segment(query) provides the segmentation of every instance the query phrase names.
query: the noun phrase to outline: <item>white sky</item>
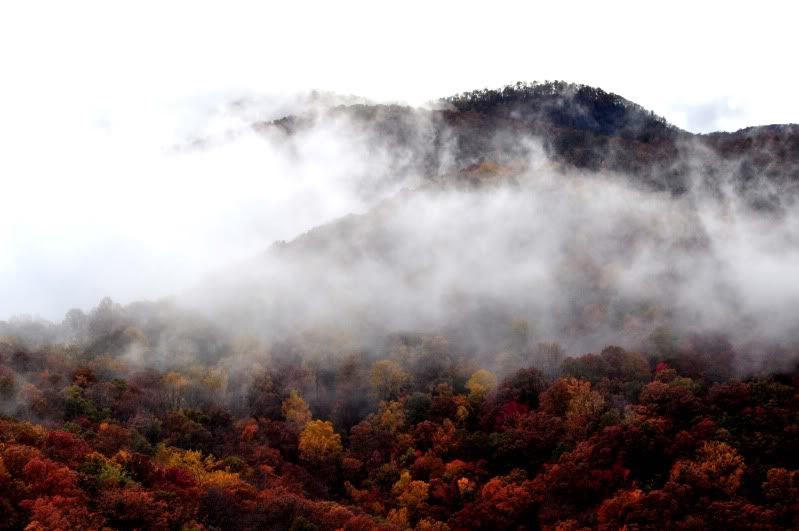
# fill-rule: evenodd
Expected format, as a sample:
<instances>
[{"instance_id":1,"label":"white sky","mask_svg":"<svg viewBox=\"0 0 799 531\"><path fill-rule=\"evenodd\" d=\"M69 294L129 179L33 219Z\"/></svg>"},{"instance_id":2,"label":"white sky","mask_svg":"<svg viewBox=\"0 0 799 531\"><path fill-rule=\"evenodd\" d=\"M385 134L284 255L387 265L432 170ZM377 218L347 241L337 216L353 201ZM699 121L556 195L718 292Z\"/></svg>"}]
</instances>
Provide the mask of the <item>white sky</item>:
<instances>
[{"instance_id":1,"label":"white sky","mask_svg":"<svg viewBox=\"0 0 799 531\"><path fill-rule=\"evenodd\" d=\"M58 319L70 306L91 306L106 293L122 301L162 294L233 257L237 259L277 238L285 238L359 204L344 199L327 209L284 217L299 192L263 178L264 168L279 172L279 161L267 160L245 145L193 161L164 161L159 151L194 128L218 104L241 93L283 93L314 88L414 104L456 92L522 80L560 79L594 85L622 95L692 131L731 130L755 124L799 122L799 77L796 66L798 4L794 2L594 2L411 1L397 2L234 2L168 1L152 2L6 0L0 3L0 320L11 313L32 313ZM271 217L252 217L262 204L270 205ZM320 171L314 167L303 174L304 180Z\"/></svg>"}]
</instances>

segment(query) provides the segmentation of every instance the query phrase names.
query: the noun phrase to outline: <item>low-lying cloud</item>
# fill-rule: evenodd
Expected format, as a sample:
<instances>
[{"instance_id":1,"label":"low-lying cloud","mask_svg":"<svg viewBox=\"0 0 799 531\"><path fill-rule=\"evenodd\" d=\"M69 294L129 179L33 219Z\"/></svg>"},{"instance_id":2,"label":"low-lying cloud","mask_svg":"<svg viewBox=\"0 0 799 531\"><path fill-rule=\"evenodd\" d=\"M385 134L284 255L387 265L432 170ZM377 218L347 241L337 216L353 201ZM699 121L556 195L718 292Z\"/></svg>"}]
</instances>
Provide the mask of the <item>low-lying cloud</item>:
<instances>
[{"instance_id":1,"label":"low-lying cloud","mask_svg":"<svg viewBox=\"0 0 799 531\"><path fill-rule=\"evenodd\" d=\"M741 346L796 344L794 309L799 301L799 289L791 279L799 266L799 209L789 184L756 175L757 186L739 182L742 159L722 158L689 136L678 144L687 189L658 191L639 183L636 175L579 170L551 159L543 140L518 132L472 129L468 141L480 146L482 155L463 159L469 145L442 113L392 106L340 106L316 97L271 103L246 100L195 119L194 133L173 135L166 150L156 141L150 151L111 128L67 143L82 151L64 160L34 161L28 171L59 171L72 177L23 185L17 192L32 195L43 189L42 216L18 206L3 214L18 225L4 237L2 312L19 313L35 307L56 321L68 307L91 307L105 294L122 303L177 294L176 304L202 313L229 337L254 337L270 345L311 333L336 333L348 337L348 348L380 348L388 334L405 331L450 335L462 346L490 359L501 351L511 322L529 322L532 341L558 341L570 354L591 351L612 343L643 350L657 331L720 334ZM173 342L165 337L148 359L174 355ZM768 209L753 199L753 194L771 197ZM298 112L295 118L270 122L290 111ZM88 158L89 147L100 152Z\"/></svg>"},{"instance_id":2,"label":"low-lying cloud","mask_svg":"<svg viewBox=\"0 0 799 531\"><path fill-rule=\"evenodd\" d=\"M362 142L353 142L345 124L328 124L278 143L251 129L253 121L275 119L303 108L324 109L339 100L321 95L246 99L209 98L189 104L154 110L143 107L140 113L100 114L89 120L66 113L52 123L21 131L0 163L4 181L4 202L0 217L0 316L31 314L58 320L70 307L92 308L106 294L121 302L164 296L194 284L205 274L257 253L276 239L288 239L306 229L351 212L362 212L393 189L365 185L368 179L391 170L389 155Z\"/></svg>"}]
</instances>

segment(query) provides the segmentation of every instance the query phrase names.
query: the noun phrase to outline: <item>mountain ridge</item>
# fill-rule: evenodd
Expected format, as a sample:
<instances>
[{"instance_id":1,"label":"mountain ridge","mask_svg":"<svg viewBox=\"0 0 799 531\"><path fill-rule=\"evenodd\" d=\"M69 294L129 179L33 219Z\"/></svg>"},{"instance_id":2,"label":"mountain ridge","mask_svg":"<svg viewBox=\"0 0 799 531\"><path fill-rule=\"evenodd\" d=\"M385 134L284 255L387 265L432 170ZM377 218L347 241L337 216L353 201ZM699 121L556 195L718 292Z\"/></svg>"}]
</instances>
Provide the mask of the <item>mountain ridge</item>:
<instances>
[{"instance_id":1,"label":"mountain ridge","mask_svg":"<svg viewBox=\"0 0 799 531\"><path fill-rule=\"evenodd\" d=\"M279 133L289 137L329 119L346 119L387 146L411 150L409 169L428 177L440 171L443 159L450 157L456 173L468 167L486 162L506 164L525 154L529 146L523 145L522 139L538 138L551 161L583 170L616 172L631 175L644 187L680 194L687 190L693 169L686 161L698 150L709 149L722 165L748 155L751 165L735 169L737 182L747 182L759 174L799 183L799 127L794 124L775 124L745 128L738 131L697 134L679 129L654 113L627 99L599 88L563 82L510 84L502 89L481 89L439 99L442 109L423 109L400 105L364 104L337 106L324 113L287 116L275 121L255 123L251 126L261 134Z\"/></svg>"}]
</instances>

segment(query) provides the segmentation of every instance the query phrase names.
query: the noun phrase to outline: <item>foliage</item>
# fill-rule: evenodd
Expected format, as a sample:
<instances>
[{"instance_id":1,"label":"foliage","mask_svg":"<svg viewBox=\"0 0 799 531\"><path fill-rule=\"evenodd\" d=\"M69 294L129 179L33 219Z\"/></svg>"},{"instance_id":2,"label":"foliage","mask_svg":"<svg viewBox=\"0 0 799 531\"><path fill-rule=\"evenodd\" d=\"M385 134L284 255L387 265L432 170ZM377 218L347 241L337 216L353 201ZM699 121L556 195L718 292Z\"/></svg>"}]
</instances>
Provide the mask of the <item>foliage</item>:
<instances>
[{"instance_id":1,"label":"foliage","mask_svg":"<svg viewBox=\"0 0 799 531\"><path fill-rule=\"evenodd\" d=\"M795 452L799 425L799 375L792 373L738 380L724 377L725 365L695 351L701 343L724 354L724 341L681 341L663 349L662 358L608 346L598 354L566 357L554 373L548 357L535 367L513 369L500 378L457 350L448 337L403 338L387 360L354 353L311 365L301 356L272 354L272 362L240 375L229 367L132 367L110 356L0 349L0 384L15 389L13 416L0 418L0 529L407 529L443 531L465 529L571 529L726 528L793 529L799 527L799 458ZM502 347L519 356L531 351L526 325L516 322ZM107 306L95 327L115 327L115 307Z\"/></svg>"},{"instance_id":2,"label":"foliage","mask_svg":"<svg viewBox=\"0 0 799 531\"><path fill-rule=\"evenodd\" d=\"M410 380L409 376L401 367L397 362L390 360L379 360L373 366L371 372L371 383L374 394L381 400L386 400L397 399L405 389Z\"/></svg>"},{"instance_id":3,"label":"foliage","mask_svg":"<svg viewBox=\"0 0 799 531\"><path fill-rule=\"evenodd\" d=\"M472 400L480 401L491 391L496 387L497 383L496 375L489 371L484 369L480 369L473 374L466 383L466 386L469 391L469 395Z\"/></svg>"},{"instance_id":4,"label":"foliage","mask_svg":"<svg viewBox=\"0 0 799 531\"><path fill-rule=\"evenodd\" d=\"M283 403L281 407L283 415L286 421L298 429L302 429L311 421L312 416L308 405L296 390L292 390L289 397Z\"/></svg>"},{"instance_id":5,"label":"foliage","mask_svg":"<svg viewBox=\"0 0 799 531\"><path fill-rule=\"evenodd\" d=\"M336 459L342 452L341 436L334 431L332 423L328 421L315 420L317 421L310 421L305 427L299 437L299 448L300 456L305 460L312 463L321 463Z\"/></svg>"}]
</instances>

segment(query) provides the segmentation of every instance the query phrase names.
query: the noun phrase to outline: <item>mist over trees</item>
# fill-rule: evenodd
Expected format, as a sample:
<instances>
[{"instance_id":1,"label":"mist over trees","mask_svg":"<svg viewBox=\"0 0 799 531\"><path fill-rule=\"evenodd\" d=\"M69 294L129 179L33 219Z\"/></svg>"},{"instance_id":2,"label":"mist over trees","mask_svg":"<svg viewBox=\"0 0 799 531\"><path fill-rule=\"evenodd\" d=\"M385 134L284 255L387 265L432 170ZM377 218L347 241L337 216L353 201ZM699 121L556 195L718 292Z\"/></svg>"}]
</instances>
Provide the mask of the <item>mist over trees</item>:
<instances>
[{"instance_id":1,"label":"mist over trees","mask_svg":"<svg viewBox=\"0 0 799 531\"><path fill-rule=\"evenodd\" d=\"M794 372L734 379L727 345L696 342L693 348L647 355L614 347L576 357L559 357L548 345L517 344L535 367L560 359L559 368L547 374L533 367L498 373L484 369L444 338L403 335L393 338L380 359L361 352L315 358L299 344L254 354L259 347L230 343L218 364L195 363L169 369L139 364L113 352L98 356L67 346L33 350L5 341L0 344L0 398L6 416L0 419L0 506L4 510L3 529L144 528L276 529L467 529L649 526L673 528L732 527L790 528L797 526L796 485L797 376ZM246 375L231 368L230 362L246 352L253 357ZM507 339L513 344L522 325L517 324Z\"/></svg>"},{"instance_id":2,"label":"mist over trees","mask_svg":"<svg viewBox=\"0 0 799 531\"><path fill-rule=\"evenodd\" d=\"M181 157L247 139L270 153L287 175L307 177L308 201L326 198L360 210L263 247L262 253L214 271L192 287L159 300L120 304L106 297L94 309L72 309L58 323L21 315L0 322L0 529L415 529L787 529L799 527L799 463L795 449L799 420L799 362L795 272L799 266L799 131L795 125L755 127L732 133L692 135L620 96L582 85L548 81L459 94L422 109L322 97L293 104L291 116L249 121L244 128L180 145ZM337 177L316 184L325 167Z\"/></svg>"}]
</instances>

